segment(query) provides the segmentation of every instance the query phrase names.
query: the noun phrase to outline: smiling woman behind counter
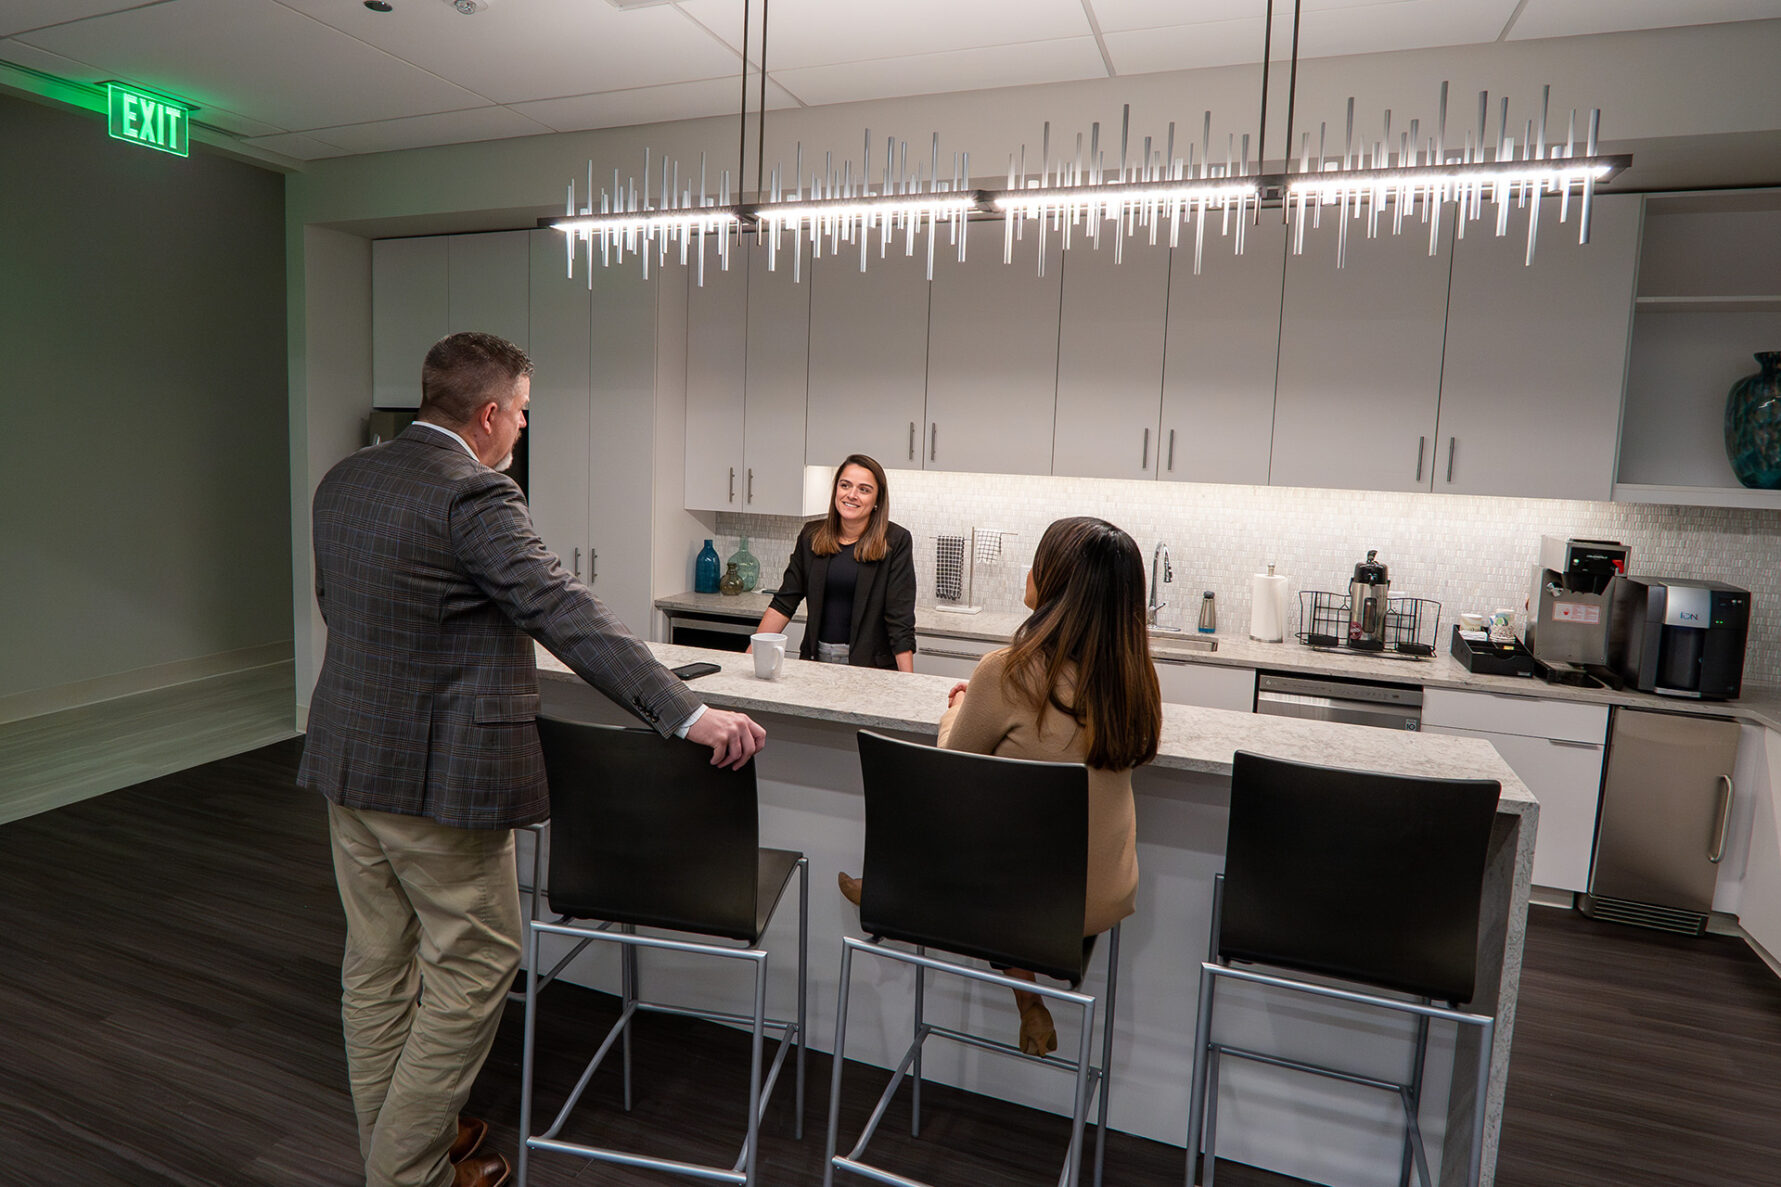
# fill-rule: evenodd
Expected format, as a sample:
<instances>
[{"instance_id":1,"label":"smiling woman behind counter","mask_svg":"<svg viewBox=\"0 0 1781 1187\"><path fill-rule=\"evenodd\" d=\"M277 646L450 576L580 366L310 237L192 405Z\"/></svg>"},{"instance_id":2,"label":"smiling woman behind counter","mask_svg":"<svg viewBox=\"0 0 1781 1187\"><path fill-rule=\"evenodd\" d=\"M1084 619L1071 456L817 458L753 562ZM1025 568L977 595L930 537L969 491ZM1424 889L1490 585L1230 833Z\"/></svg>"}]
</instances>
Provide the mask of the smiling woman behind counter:
<instances>
[{"instance_id":1,"label":"smiling woman behind counter","mask_svg":"<svg viewBox=\"0 0 1781 1187\"><path fill-rule=\"evenodd\" d=\"M807 524L799 535L777 593L756 632L781 632L806 597L810 608L799 658L824 662L913 671L916 584L910 532L889 520L889 499L884 470L874 459L860 453L848 456L837 469L827 517Z\"/></svg>"}]
</instances>

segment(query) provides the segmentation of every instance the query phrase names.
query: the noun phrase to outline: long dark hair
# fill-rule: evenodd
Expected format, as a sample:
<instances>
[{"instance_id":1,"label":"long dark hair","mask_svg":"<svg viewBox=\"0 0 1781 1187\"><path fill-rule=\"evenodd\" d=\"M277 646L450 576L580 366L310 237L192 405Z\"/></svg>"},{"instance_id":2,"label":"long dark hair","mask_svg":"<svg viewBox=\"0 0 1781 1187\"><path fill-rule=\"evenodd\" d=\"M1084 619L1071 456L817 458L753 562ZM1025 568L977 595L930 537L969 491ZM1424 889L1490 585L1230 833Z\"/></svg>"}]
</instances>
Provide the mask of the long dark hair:
<instances>
[{"instance_id":1,"label":"long dark hair","mask_svg":"<svg viewBox=\"0 0 1781 1187\"><path fill-rule=\"evenodd\" d=\"M865 529L855 546L854 557L857 562L875 562L883 559L888 549L889 498L885 472L878 462L865 454L850 454L836 469L827 517L816 529L811 538L811 549L816 556L831 556L837 554L841 546L841 523L836 500L836 490L842 471L851 465L867 469L877 486L875 502Z\"/></svg>"},{"instance_id":2,"label":"long dark hair","mask_svg":"<svg viewBox=\"0 0 1781 1187\"><path fill-rule=\"evenodd\" d=\"M1004 670L1005 688L1011 695L1026 698L1037 712L1047 703L1074 719L1085 731L1089 767L1122 771L1155 758L1161 727L1160 687L1150 657L1145 619L1143 560L1130 535L1104 520L1076 516L1051 523L1037 545L1032 570L1037 596L1037 608L1015 633ZM1059 681L1067 664L1075 664L1074 704L1065 704L1059 697Z\"/></svg>"}]
</instances>

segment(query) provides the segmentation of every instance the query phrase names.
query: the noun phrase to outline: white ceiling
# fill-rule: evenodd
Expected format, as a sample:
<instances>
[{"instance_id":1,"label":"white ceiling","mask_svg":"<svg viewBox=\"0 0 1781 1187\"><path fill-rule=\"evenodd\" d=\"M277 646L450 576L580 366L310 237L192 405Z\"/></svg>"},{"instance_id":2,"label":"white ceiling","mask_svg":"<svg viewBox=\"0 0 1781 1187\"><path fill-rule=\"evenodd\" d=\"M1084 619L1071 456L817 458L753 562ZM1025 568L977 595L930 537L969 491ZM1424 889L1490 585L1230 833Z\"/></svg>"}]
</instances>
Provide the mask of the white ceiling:
<instances>
[{"instance_id":1,"label":"white ceiling","mask_svg":"<svg viewBox=\"0 0 1781 1187\"><path fill-rule=\"evenodd\" d=\"M200 105L195 120L287 157L307 159L735 113L739 99L744 0L675 0L620 11L605 0L490 0L484 13L463 16L446 0L392 0L392 13L373 13L359 0L0 0L0 61L81 84L117 79L165 91ZM1265 0L769 0L767 107L774 109L1260 62ZM1781 17L1781 0L1305 0L1300 53L1307 58ZM1277 0L1274 55L1286 54L1290 2ZM749 0L751 58L758 58L761 0ZM759 81L751 75L748 103L755 107Z\"/></svg>"}]
</instances>

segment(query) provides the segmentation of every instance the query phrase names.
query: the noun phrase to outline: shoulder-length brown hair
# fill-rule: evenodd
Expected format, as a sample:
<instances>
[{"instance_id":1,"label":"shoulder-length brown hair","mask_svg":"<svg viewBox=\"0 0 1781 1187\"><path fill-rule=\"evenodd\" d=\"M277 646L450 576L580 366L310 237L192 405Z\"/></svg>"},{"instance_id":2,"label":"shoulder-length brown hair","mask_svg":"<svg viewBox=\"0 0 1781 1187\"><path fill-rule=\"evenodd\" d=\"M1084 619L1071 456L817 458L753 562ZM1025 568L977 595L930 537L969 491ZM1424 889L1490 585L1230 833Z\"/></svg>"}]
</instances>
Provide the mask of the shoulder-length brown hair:
<instances>
[{"instance_id":1,"label":"shoulder-length brown hair","mask_svg":"<svg viewBox=\"0 0 1781 1187\"><path fill-rule=\"evenodd\" d=\"M1016 631L1002 677L1008 694L1027 700L1037 712L1047 702L1076 721L1086 733L1088 766L1119 771L1149 762L1157 753L1161 724L1160 688L1150 656L1145 619L1143 560L1134 540L1120 528L1098 518L1076 517L1054 521L1039 541L1031 570L1037 594L1035 611ZM1066 664L1076 666L1072 705L1059 698L1060 679Z\"/></svg>"},{"instance_id":2,"label":"shoulder-length brown hair","mask_svg":"<svg viewBox=\"0 0 1781 1187\"><path fill-rule=\"evenodd\" d=\"M836 490L842 471L850 465L862 467L870 473L877 487L877 496L866 527L855 547L854 557L857 562L875 562L883 559L888 550L887 529L889 522L889 493L884 470L873 458L862 454L851 454L836 468L827 517L816 529L811 538L812 552L819 556L832 556L839 552L841 545L841 522L836 501Z\"/></svg>"}]
</instances>

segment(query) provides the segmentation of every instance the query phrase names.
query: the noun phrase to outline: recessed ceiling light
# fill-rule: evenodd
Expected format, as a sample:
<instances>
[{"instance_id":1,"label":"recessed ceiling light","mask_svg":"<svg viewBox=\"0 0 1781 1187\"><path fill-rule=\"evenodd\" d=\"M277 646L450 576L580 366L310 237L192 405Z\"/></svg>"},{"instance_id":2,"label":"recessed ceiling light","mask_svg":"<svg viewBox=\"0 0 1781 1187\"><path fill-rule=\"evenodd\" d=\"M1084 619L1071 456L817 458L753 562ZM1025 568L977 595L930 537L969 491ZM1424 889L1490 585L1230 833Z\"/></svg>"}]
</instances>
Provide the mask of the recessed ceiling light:
<instances>
[{"instance_id":1,"label":"recessed ceiling light","mask_svg":"<svg viewBox=\"0 0 1781 1187\"><path fill-rule=\"evenodd\" d=\"M393 11L393 5L385 0L364 0L364 6L371 11L382 13L387 13Z\"/></svg>"}]
</instances>

